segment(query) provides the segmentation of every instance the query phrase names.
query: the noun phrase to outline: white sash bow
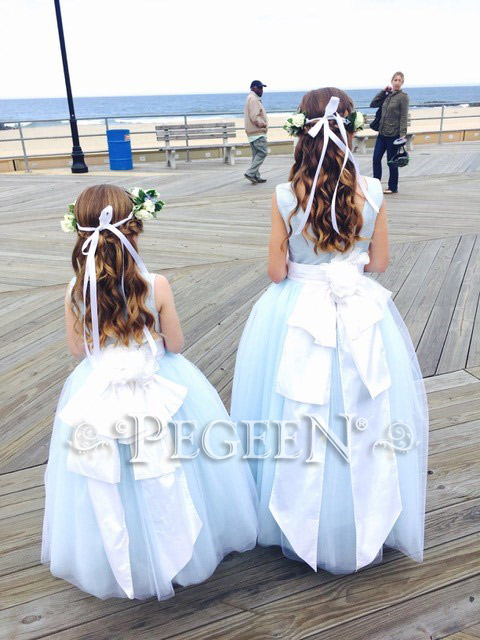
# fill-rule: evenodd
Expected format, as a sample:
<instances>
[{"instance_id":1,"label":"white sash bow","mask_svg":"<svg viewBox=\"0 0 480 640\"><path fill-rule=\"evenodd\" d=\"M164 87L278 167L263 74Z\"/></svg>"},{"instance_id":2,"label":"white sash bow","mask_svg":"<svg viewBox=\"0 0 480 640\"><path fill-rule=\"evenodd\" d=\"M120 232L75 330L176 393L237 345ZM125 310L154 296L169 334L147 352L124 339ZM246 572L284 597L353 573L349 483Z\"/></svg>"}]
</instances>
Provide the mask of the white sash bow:
<instances>
[{"instance_id":1,"label":"white sash bow","mask_svg":"<svg viewBox=\"0 0 480 640\"><path fill-rule=\"evenodd\" d=\"M102 350L86 380L78 391L63 408L59 415L62 420L74 428L72 441L67 460L67 468L71 471L109 483L118 483L120 479L120 466L117 442L135 445L137 437L140 441L159 432L159 423L165 427L162 431L162 437L143 443L142 454L151 455L142 463L133 464L135 479L158 477L173 471L176 465L169 458L173 445L166 425L181 406L187 393L187 388L171 381L155 373L156 360L146 343L129 347L109 346ZM139 427L131 416L143 414L157 418L158 423L151 418L142 421ZM159 341L159 349L164 348Z\"/></svg>"},{"instance_id":2,"label":"white sash bow","mask_svg":"<svg viewBox=\"0 0 480 640\"><path fill-rule=\"evenodd\" d=\"M132 443L132 457L135 438L142 445L138 462L132 462L134 480L142 480L142 491L149 509L157 541L157 549L166 581L171 581L190 559L202 524L189 490L184 471L179 461L171 458L174 447L167 424L181 406L188 389L155 373L156 360L148 344L129 347L110 346L100 351L85 382L59 413L60 419L73 427L73 437L67 457L67 470L86 477L88 490L108 561L118 583L129 598L134 597L129 548L129 540L124 510L118 487L121 477L120 454L117 443ZM159 425L155 422L145 423L143 431L133 430L133 424L126 417L136 412L157 417L163 427L160 437L156 438ZM77 431L82 424L90 425L85 433ZM164 353L163 344L159 342L157 356ZM122 420L123 429L115 430L117 420Z\"/></svg>"},{"instance_id":3,"label":"white sash bow","mask_svg":"<svg viewBox=\"0 0 480 640\"><path fill-rule=\"evenodd\" d=\"M335 257L329 264L307 265L289 262L288 278L304 283L288 321L288 328L277 376L276 391L285 396L283 420L301 420L306 415L315 415L328 432L330 417L330 398L333 357L338 355L345 413L353 419L347 426L347 450L349 459L356 533L356 569L373 562L402 509L394 449L375 447L376 440L389 440L390 413L388 392L391 380L381 333L378 323L383 317L391 293L363 274L363 268L369 261L368 253L355 250L348 255ZM277 460L270 502L270 510L296 554L316 570L319 525L327 439L323 438L316 452L315 462L305 463L310 444L310 432L300 426L296 443L305 453L297 459ZM355 426L358 419L366 420L367 426L360 429Z\"/></svg>"},{"instance_id":4,"label":"white sash bow","mask_svg":"<svg viewBox=\"0 0 480 640\"><path fill-rule=\"evenodd\" d=\"M283 395L300 402L322 405L329 401L331 364L333 352L337 344L337 329L341 327L344 332L359 374L373 398L389 387L391 382L378 323L392 294L360 271L369 260L368 253L355 250L348 258L334 257L331 262L320 265L308 265L288 262L288 278L305 283L288 320L288 330L277 377L276 390Z\"/></svg>"}]
</instances>

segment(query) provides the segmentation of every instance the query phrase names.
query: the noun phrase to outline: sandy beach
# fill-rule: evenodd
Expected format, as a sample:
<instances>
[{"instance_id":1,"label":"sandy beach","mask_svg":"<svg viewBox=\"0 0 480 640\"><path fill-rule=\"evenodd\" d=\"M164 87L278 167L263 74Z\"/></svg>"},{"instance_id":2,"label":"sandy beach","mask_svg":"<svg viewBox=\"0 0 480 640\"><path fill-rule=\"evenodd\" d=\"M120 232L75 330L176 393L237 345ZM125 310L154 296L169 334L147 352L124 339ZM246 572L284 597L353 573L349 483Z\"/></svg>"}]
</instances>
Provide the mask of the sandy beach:
<instances>
[{"instance_id":1,"label":"sandy beach","mask_svg":"<svg viewBox=\"0 0 480 640\"><path fill-rule=\"evenodd\" d=\"M49 126L27 127L23 129L28 155L67 154L71 152L70 129L68 123ZM444 131L480 130L480 107L456 107L445 107ZM127 128L131 130L132 149L159 149L162 145L156 141L155 124L165 123L165 119L154 122L150 116L146 123L127 123L123 124L110 122L110 128ZM412 133L429 132L439 132L441 107L417 108L411 110L411 123L408 131ZM104 124L83 123L80 119L79 129L83 152L105 151L107 147ZM20 140L7 141L18 136L18 130L1 130L0 135L0 158L22 157L22 149ZM268 140L272 142L290 139L282 128L285 118L285 114L271 114L269 118ZM201 119L202 123L223 121L228 122L234 121L237 128L235 140L241 143L247 142L242 117L211 118ZM196 118L189 118L188 123L194 123ZM215 140L204 141L215 145ZM41 139L52 137L56 135L56 139Z\"/></svg>"}]
</instances>

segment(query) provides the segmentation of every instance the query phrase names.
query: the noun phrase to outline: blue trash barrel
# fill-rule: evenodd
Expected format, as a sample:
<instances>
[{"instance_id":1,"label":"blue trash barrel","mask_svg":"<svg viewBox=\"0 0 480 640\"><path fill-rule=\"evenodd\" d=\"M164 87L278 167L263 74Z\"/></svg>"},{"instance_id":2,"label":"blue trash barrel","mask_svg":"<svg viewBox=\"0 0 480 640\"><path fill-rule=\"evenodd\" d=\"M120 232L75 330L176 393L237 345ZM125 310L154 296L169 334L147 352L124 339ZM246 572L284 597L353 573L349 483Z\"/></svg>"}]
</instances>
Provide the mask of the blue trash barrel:
<instances>
[{"instance_id":1,"label":"blue trash barrel","mask_svg":"<svg viewBox=\"0 0 480 640\"><path fill-rule=\"evenodd\" d=\"M126 129L109 129L107 132L108 149L109 153L110 170L128 170L133 169L133 164L130 137L130 130Z\"/></svg>"}]
</instances>

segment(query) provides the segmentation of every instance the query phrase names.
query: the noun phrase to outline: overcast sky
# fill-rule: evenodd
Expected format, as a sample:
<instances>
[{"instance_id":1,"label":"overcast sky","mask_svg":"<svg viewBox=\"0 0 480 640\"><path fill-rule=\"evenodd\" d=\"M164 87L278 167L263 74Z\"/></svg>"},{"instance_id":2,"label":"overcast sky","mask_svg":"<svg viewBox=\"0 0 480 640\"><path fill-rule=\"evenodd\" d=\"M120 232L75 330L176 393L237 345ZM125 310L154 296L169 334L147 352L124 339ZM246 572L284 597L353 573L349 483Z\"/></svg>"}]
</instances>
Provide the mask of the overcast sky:
<instances>
[{"instance_id":1,"label":"overcast sky","mask_svg":"<svg viewBox=\"0 0 480 640\"><path fill-rule=\"evenodd\" d=\"M243 92L254 77L268 84L269 91L296 90L332 85L350 89L384 86L395 70L404 70L407 86L480 84L478 45L480 18L480 2L476 0L345 0L314 1L244 0L237 2L225 0L61 0L73 91L76 96L140 95L202 93ZM63 97L65 93L53 0L0 0L0 24L1 98Z\"/></svg>"}]
</instances>

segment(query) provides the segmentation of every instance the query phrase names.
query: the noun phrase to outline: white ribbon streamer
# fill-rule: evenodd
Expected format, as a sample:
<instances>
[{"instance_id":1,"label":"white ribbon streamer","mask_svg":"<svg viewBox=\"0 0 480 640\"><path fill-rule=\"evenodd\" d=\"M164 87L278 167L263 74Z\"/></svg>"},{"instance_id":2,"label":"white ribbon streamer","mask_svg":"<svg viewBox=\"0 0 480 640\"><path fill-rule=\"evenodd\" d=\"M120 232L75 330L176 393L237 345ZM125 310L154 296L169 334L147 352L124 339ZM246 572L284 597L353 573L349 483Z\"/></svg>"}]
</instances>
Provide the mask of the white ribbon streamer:
<instances>
[{"instance_id":1,"label":"white ribbon streamer","mask_svg":"<svg viewBox=\"0 0 480 640\"><path fill-rule=\"evenodd\" d=\"M378 213L379 209L377 205L371 197L360 179L360 174L358 164L355 159L352 152L348 146L348 139L344 124L344 118L337 113L337 109L340 101L338 97L332 95L325 109L324 117L307 120L307 124L313 122L317 122L307 133L314 138L323 130L324 139L321 155L317 167L308 201L307 206L293 235L297 235L301 234L308 220L312 208L319 176L326 153L328 144L330 140L344 153L344 159L331 202L331 219L333 228L338 234L339 231L336 214L336 198L341 177L349 158L354 166L358 183L365 197L374 210ZM329 122L332 119L336 121L343 139L343 143L338 137L330 128Z\"/></svg>"},{"instance_id":2,"label":"white ribbon streamer","mask_svg":"<svg viewBox=\"0 0 480 640\"><path fill-rule=\"evenodd\" d=\"M117 228L133 217L133 211L124 219L112 224L113 206L109 205L101 211L99 218L99 225L95 227L85 227L77 225L79 230L93 232L85 241L82 247L82 253L87 256L86 260L83 290L84 307L86 311L86 293L90 285L90 297L92 330L93 354L89 348L86 336L86 325L84 317L84 344L87 358L97 360L100 354L100 346L98 316L95 258L100 232L107 230L115 234L121 242L122 246L126 248L136 263L143 275L148 277L148 271L143 261L129 240ZM149 329L145 326L143 330L149 344L155 355L157 347ZM124 297L123 282L124 274L122 270L122 289Z\"/></svg>"},{"instance_id":3,"label":"white ribbon streamer","mask_svg":"<svg viewBox=\"0 0 480 640\"><path fill-rule=\"evenodd\" d=\"M392 293L363 274L364 265L369 261L368 253L355 249L346 256L336 256L329 264L307 265L289 262L288 277L304 284L288 321L288 328L277 376L276 391L285 397L283 420L300 419L306 415L316 415L325 428L329 429L332 359L337 348L345 413L353 417L353 424L347 424L349 458L356 534L356 569L373 562L402 509L396 461L393 451L383 451L381 456L374 453L374 441L387 437L390 418L388 391L391 381L379 324ZM297 555L316 569L319 523L322 500L322 487L327 442L325 438L317 449L315 462L305 463L305 455L296 460L277 460L270 502L270 510ZM354 424L358 418L367 420L367 428L360 430ZM307 435L301 426L298 440L306 447Z\"/></svg>"}]
</instances>

